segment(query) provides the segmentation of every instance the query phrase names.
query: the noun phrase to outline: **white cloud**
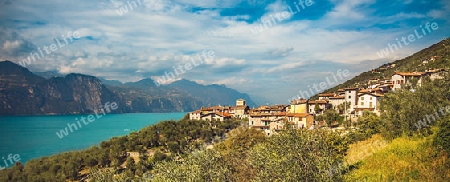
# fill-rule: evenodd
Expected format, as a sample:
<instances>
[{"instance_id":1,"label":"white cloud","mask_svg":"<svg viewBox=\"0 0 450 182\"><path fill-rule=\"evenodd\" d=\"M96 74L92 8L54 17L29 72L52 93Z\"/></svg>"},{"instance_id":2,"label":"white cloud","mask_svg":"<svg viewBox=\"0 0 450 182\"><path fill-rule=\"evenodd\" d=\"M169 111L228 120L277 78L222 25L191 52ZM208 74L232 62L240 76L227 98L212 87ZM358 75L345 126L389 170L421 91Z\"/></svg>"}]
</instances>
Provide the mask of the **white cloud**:
<instances>
[{"instance_id":1,"label":"white cloud","mask_svg":"<svg viewBox=\"0 0 450 182\"><path fill-rule=\"evenodd\" d=\"M17 40L13 41L7 40L6 41L3 45L3 49L10 50L17 48L18 48L21 43Z\"/></svg>"},{"instance_id":2,"label":"white cloud","mask_svg":"<svg viewBox=\"0 0 450 182\"><path fill-rule=\"evenodd\" d=\"M293 17L267 29L255 36L250 30L261 21L256 21L252 24L241 20L251 20L251 12L236 16L221 16L221 8L232 7L245 2L240 1L210 0L189 1L185 0L171 1L153 0L120 16L113 10L98 8L99 4L112 1L97 1L61 2L53 0L43 2L29 1L14 1L12 6L0 15L17 14L14 19L21 20L13 26L4 27L14 27L23 38L1 39L0 58L17 61L22 59L35 49L31 44L38 47L51 44L54 38L59 38L68 32L77 30L84 37L35 62L30 66L38 71L56 69L63 73L76 72L106 76L123 81L133 81L148 76L160 76L161 72L170 71L173 66L189 62L191 58L205 50L215 51L215 59L206 59L203 66L208 69L193 70L184 76L202 83L211 83L230 84L240 89L253 93L261 87L257 85L266 81L276 83L277 79L260 77L261 74L268 77L278 74L285 77L284 72L300 69L313 62L324 61L344 65L361 63L366 60L380 61L376 53L390 43L394 43L395 38L408 35L413 28L399 24L400 28L382 30L372 27L376 24L388 24L405 20L425 18L426 16L413 12L399 12L391 16L379 18L372 15L373 7L369 7L376 0L347 0L341 1L333 0L334 8L321 17L311 20L302 19L293 21ZM286 4L279 0L265 7L261 6L263 18L275 13L286 11L291 4ZM403 57L422 48L425 43L437 41L431 37L421 43L412 44L391 54L392 57ZM447 5L440 9L430 10L426 15L434 18L445 17ZM307 17L321 5L318 1L312 6L294 15ZM193 6L206 8L218 6L220 8L191 12ZM15 55L10 51L22 48L26 45L31 45L20 54ZM127 1L117 1L116 9ZM360 26L354 29L355 23ZM93 40L86 39L89 35Z\"/></svg>"},{"instance_id":3,"label":"white cloud","mask_svg":"<svg viewBox=\"0 0 450 182\"><path fill-rule=\"evenodd\" d=\"M214 84L218 84L233 85L237 85L247 83L247 80L243 78L235 77L229 77L231 78L227 78L211 82Z\"/></svg>"},{"instance_id":4,"label":"white cloud","mask_svg":"<svg viewBox=\"0 0 450 182\"><path fill-rule=\"evenodd\" d=\"M364 5L376 3L375 2L375 0L346 0L340 1L332 0L332 2L336 3L336 5L334 9L326 15L328 17L335 20L339 19L343 19L347 20L349 19L356 20L360 20L364 18L365 16L365 12L363 11L359 11L357 7L359 5L366 4Z\"/></svg>"}]
</instances>

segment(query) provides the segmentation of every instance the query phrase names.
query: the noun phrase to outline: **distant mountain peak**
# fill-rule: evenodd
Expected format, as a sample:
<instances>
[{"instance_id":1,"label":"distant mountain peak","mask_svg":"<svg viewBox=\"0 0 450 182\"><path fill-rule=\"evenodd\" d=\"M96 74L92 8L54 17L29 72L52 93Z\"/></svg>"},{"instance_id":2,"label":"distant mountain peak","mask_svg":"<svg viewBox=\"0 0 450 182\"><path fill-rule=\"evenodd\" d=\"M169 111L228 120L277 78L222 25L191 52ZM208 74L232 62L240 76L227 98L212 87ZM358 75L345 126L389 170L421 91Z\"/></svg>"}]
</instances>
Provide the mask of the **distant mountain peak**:
<instances>
[{"instance_id":1,"label":"distant mountain peak","mask_svg":"<svg viewBox=\"0 0 450 182\"><path fill-rule=\"evenodd\" d=\"M19 71L19 70L23 72L31 73L27 68L20 66L20 65L10 61L6 60L4 61L0 61L0 72L5 73L11 73Z\"/></svg>"}]
</instances>

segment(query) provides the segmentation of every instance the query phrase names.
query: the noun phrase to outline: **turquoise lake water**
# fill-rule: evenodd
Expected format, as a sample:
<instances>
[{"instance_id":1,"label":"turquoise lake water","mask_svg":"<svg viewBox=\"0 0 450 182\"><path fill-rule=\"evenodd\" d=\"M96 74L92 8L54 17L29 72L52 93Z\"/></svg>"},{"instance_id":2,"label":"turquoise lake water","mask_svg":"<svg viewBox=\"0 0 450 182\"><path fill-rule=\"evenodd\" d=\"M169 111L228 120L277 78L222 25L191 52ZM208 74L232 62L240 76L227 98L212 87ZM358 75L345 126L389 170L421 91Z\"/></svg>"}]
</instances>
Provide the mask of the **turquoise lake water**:
<instances>
[{"instance_id":1,"label":"turquoise lake water","mask_svg":"<svg viewBox=\"0 0 450 182\"><path fill-rule=\"evenodd\" d=\"M179 120L187 113L142 113L134 114L108 114L94 120L86 125L80 121L81 127L70 133L62 138L58 137L57 132L67 127L67 123L76 123L76 119L80 120L81 116L87 117L87 115L42 116L0 116L0 159L2 166L4 166L2 157L7 158L8 154L19 154L21 159L20 162L24 164L29 160L63 152L74 150L86 149L92 146L99 145L101 141L107 140L114 136L123 136L128 134L133 131L137 131L147 126L158 123L160 121L173 119L174 120Z\"/></svg>"}]
</instances>

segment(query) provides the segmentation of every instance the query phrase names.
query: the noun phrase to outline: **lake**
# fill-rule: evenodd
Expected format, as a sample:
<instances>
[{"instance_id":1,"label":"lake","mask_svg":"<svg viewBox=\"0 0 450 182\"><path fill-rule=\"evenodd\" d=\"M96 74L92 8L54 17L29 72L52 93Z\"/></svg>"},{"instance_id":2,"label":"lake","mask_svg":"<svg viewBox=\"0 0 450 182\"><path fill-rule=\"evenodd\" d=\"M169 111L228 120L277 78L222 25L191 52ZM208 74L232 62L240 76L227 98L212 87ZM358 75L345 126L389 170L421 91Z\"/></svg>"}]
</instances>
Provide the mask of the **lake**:
<instances>
[{"instance_id":1,"label":"lake","mask_svg":"<svg viewBox=\"0 0 450 182\"><path fill-rule=\"evenodd\" d=\"M24 164L29 160L63 152L74 150L86 149L92 146L99 145L101 141L107 140L115 136L124 136L134 131L138 131L145 127L159 122L165 120L179 120L187 113L135 113L131 114L107 114L90 122L86 125L80 121L81 127L76 123L82 116L86 117L89 115L71 115L49 116L0 116L0 159L0 165L5 166L2 156L6 160L9 154L15 155L16 154L20 155L20 162ZM56 134L67 127L69 123L73 123L78 127L77 131L72 125L72 132L68 131L69 133L61 138Z\"/></svg>"}]
</instances>

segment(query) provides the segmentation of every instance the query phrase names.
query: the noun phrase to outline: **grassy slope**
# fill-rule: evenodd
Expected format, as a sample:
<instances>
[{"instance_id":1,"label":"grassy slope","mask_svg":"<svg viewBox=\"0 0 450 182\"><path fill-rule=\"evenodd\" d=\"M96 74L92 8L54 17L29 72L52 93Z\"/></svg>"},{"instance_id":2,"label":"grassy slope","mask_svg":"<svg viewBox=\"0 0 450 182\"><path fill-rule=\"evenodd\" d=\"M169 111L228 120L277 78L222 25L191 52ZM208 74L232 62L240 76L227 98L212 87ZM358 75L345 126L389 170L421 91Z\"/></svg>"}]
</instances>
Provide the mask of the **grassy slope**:
<instances>
[{"instance_id":1,"label":"grassy slope","mask_svg":"<svg viewBox=\"0 0 450 182\"><path fill-rule=\"evenodd\" d=\"M380 135L373 135L375 136L364 141L358 142L350 146L347 157L347 160L358 163L354 163L355 169L346 174L346 181L359 181L363 180L368 181L446 181L450 180L450 160L447 154L435 151L432 145L432 136L424 138L409 139L405 137L398 138L388 143L376 142L377 141L383 141ZM363 152L366 148L375 149L371 152ZM367 155L360 155L362 153Z\"/></svg>"}]
</instances>

